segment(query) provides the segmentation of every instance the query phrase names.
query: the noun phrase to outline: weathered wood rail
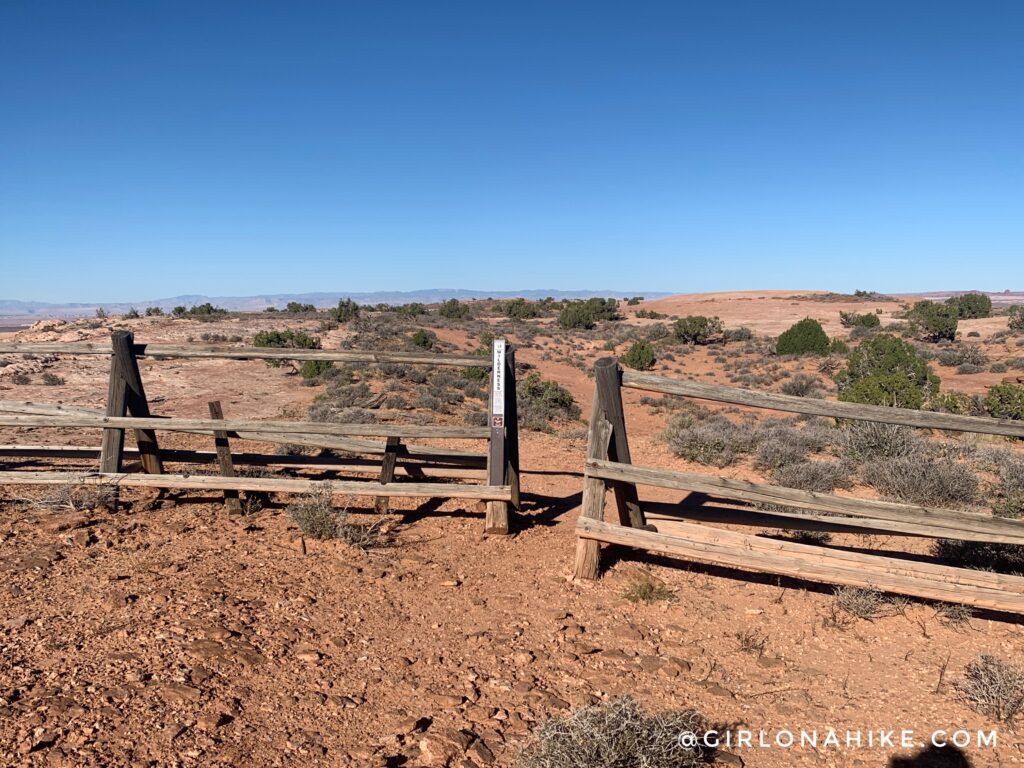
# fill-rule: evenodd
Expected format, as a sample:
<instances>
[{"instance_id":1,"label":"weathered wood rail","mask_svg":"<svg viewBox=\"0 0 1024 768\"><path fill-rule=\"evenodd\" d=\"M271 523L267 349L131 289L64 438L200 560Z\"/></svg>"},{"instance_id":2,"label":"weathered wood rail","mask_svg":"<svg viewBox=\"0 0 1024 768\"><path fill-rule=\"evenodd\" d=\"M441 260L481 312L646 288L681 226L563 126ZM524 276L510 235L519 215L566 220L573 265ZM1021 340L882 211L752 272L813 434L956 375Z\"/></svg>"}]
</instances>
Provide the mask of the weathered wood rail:
<instances>
[{"instance_id":1,"label":"weathered wood rail","mask_svg":"<svg viewBox=\"0 0 1024 768\"><path fill-rule=\"evenodd\" d=\"M0 428L30 429L102 429L102 444L97 448L68 445L0 445L0 456L28 458L99 459L99 472L55 472L24 470L0 472L0 484L38 484L73 483L139 487L220 490L230 508L236 505L238 491L305 492L328 480L234 477L234 465L287 466L349 474L377 474L378 482L329 480L332 493L376 497L378 509L386 509L388 496L486 500L486 532L508 533L510 508L519 506L519 463L515 389L516 376L514 350L502 340L496 340L491 358L474 355L182 345L136 343L130 332L114 331L109 344L91 343L0 344L0 354L111 356L106 412L62 404L0 400ZM137 360L142 357L256 360L307 360L378 364L401 364L487 368L491 373L489 425L480 427L441 425L357 424L225 418L219 401L209 403L211 418L184 418L150 414ZM232 452L229 439L300 445L366 456L381 456L381 462L356 459L340 460L332 456L289 456ZM159 431L201 434L213 437L214 452L160 449L156 439ZM405 443L409 438L433 440L486 440L489 448L483 452ZM221 475L167 474L163 462L216 463ZM122 470L125 457L137 457L145 474L126 473ZM479 486L423 480L446 478L484 481ZM125 433L134 432L137 449L125 449ZM384 438L382 442L357 438Z\"/></svg>"},{"instance_id":2,"label":"weathered wood rail","mask_svg":"<svg viewBox=\"0 0 1024 768\"><path fill-rule=\"evenodd\" d=\"M1013 421L872 406L779 395L621 370L614 358L604 358L595 364L595 400L589 431L582 507L577 526L576 578L597 578L600 570L600 544L616 544L725 567L880 590L1024 614L1024 578L976 571L886 555L855 553L838 548L788 542L689 522L694 521L804 530L877 533L982 542L1006 545L1024 545L1024 521L999 518L990 514L846 497L690 472L675 471L633 465L630 460L621 390L625 387L751 407L810 415L1024 438L1024 424ZM637 485L686 491L757 507L701 510L661 503L640 505ZM609 484L615 493L617 524L605 522L605 496Z\"/></svg>"}]
</instances>

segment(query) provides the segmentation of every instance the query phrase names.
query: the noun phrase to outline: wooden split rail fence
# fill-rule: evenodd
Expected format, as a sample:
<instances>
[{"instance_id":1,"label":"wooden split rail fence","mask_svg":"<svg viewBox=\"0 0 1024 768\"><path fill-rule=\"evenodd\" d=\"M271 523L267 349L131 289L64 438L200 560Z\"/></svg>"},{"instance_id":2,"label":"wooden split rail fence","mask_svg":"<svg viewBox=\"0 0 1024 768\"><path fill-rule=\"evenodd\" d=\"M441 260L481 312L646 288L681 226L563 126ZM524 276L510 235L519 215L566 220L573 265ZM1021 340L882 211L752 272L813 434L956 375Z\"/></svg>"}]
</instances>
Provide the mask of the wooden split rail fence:
<instances>
[{"instance_id":1,"label":"wooden split rail fence","mask_svg":"<svg viewBox=\"0 0 1024 768\"><path fill-rule=\"evenodd\" d=\"M622 395L622 387L799 414L1024 438L1024 423L1012 421L874 406L765 393L621 370L615 358L604 358L595 363L595 397L588 437L582 509L577 525L576 577L594 579L600 574L600 544L621 545L711 565L891 592L1008 612L1024 613L1024 578L881 555L780 540L699 524L692 520L773 528L911 536L1019 545L1024 545L1024 521L999 518L988 514L845 497L695 473L672 471L631 464ZM693 510L684 506L640 504L637 485L688 491L734 502L771 505L771 511L749 509ZM605 522L605 496L609 484L614 493L617 521Z\"/></svg>"},{"instance_id":2,"label":"wooden split rail fence","mask_svg":"<svg viewBox=\"0 0 1024 768\"><path fill-rule=\"evenodd\" d=\"M100 446L0 444L0 457L98 459L98 471L0 471L0 484L64 485L71 484L224 491L227 506L237 509L239 491L299 493L326 486L335 494L375 497L378 510L386 510L388 496L469 499L486 502L486 532L508 533L510 507L519 507L519 458L514 349L503 340L495 340L492 357L405 353L149 344L137 344L129 331L114 331L109 345L86 343L0 344L0 354L111 356L106 412L58 404L0 401L0 428L55 428L103 430ZM486 368L491 372L488 424L482 427L438 425L357 424L225 418L220 401L209 402L210 418L183 418L152 415L137 361L140 357L289 360L310 360L355 363L385 363ZM377 482L235 476L235 464L317 469L343 475L378 474ZM310 446L353 455L344 459L331 455L289 456L231 451L230 439ZM159 431L195 433L212 436L214 451L161 449L156 436ZM407 439L486 440L488 450L481 452L402 442ZM166 473L164 462L217 463L220 476ZM125 458L136 460L141 473L125 471ZM134 432L136 449L125 449L125 432Z\"/></svg>"}]
</instances>

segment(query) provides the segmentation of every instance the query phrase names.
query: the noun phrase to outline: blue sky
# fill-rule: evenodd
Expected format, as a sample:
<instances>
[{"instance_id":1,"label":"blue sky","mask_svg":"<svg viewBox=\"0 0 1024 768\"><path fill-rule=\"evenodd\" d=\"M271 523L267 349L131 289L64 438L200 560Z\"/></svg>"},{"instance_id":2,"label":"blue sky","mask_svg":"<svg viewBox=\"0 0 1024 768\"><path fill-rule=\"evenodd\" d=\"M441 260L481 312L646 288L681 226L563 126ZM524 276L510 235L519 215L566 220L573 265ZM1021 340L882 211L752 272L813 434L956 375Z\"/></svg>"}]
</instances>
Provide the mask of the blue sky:
<instances>
[{"instance_id":1,"label":"blue sky","mask_svg":"<svg viewBox=\"0 0 1024 768\"><path fill-rule=\"evenodd\" d=\"M955 288L1024 289L1024 3L1014 2L557 2L65 2L0 0L0 298L115 301L190 293L218 295L335 290L597 288L680 291L779 288L903 291Z\"/></svg>"}]
</instances>

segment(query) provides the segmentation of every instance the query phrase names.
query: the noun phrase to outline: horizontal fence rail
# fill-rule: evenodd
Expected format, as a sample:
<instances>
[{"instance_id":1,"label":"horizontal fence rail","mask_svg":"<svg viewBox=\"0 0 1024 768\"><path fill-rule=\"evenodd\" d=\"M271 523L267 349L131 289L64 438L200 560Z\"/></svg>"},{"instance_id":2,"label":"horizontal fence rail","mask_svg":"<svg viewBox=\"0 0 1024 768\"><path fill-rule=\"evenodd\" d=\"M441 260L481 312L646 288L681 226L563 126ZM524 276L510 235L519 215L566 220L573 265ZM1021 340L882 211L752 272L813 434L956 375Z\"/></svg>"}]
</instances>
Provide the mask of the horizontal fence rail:
<instances>
[{"instance_id":1,"label":"horizontal fence rail","mask_svg":"<svg viewBox=\"0 0 1024 768\"><path fill-rule=\"evenodd\" d=\"M136 429L194 432L198 430L275 433L291 433L317 435L467 439L488 439L491 431L486 427L474 427L423 425L343 424L314 422L232 419L215 420L199 418L107 416L71 414L63 415L13 415L0 414L0 427Z\"/></svg>"},{"instance_id":2,"label":"horizontal fence rail","mask_svg":"<svg viewBox=\"0 0 1024 768\"><path fill-rule=\"evenodd\" d=\"M665 394L810 415L1024 438L1024 423L788 396L620 370L617 360L606 357L595 364L595 400L588 440L581 511L577 523L576 578L597 578L600 571L600 544L621 545L717 566L890 592L1024 614L1024 577L984 572L899 556L903 553L864 553L836 546L805 544L690 522L695 521L798 530L884 534L1024 546L1024 521L997 517L987 512L935 508L873 499L861 499L698 473L637 466L630 462L621 389L627 387ZM637 499L638 484L689 492L692 496L684 503L644 502L633 515L627 501ZM607 487L615 491L618 525L604 521ZM709 506L705 502L713 498L754 507Z\"/></svg>"},{"instance_id":3,"label":"horizontal fence rail","mask_svg":"<svg viewBox=\"0 0 1024 768\"><path fill-rule=\"evenodd\" d=\"M487 356L467 355L449 355L420 353L293 349L281 348L205 346L134 343L132 349L136 357L230 359L247 360L251 359L348 362L353 363L386 363L491 368L491 361ZM0 344L0 354L113 355L112 345L101 343L15 343L11 344Z\"/></svg>"},{"instance_id":4,"label":"horizontal fence rail","mask_svg":"<svg viewBox=\"0 0 1024 768\"><path fill-rule=\"evenodd\" d=\"M1010 420L951 414L883 406L868 405L747 390L723 385L672 379L651 374L623 371L621 383L623 387L745 406L809 415L868 421L924 428L970 432L1024 438L1024 423Z\"/></svg>"},{"instance_id":5,"label":"horizontal fence rail","mask_svg":"<svg viewBox=\"0 0 1024 768\"><path fill-rule=\"evenodd\" d=\"M348 481L236 477L197 475L105 473L96 472L0 471L0 484L56 486L71 485L161 488L195 490L218 490L268 492L303 493L326 488L336 495L356 496L450 498L510 501L512 490L507 486L472 485L439 483L377 483L366 481Z\"/></svg>"},{"instance_id":6,"label":"horizontal fence rail","mask_svg":"<svg viewBox=\"0 0 1024 768\"><path fill-rule=\"evenodd\" d=\"M863 555L810 545L781 542L747 534L741 534L694 524L678 523L676 536L621 526L581 517L576 527L580 539L633 547L714 565L884 591L1002 611L1024 613L1024 579L1008 576L991 579L992 574L945 566L916 563L875 555Z\"/></svg>"},{"instance_id":7,"label":"horizontal fence rail","mask_svg":"<svg viewBox=\"0 0 1024 768\"><path fill-rule=\"evenodd\" d=\"M870 519L873 527L880 521L892 521L902 528L913 524L923 536L1024 545L1024 521L993 517L989 514L934 508L868 499L859 499L708 475L657 469L598 460L587 460L586 469L590 476L611 480L627 481L652 486L703 493L740 501L777 505ZM845 525L849 522L847 517L830 517L836 523Z\"/></svg>"}]
</instances>

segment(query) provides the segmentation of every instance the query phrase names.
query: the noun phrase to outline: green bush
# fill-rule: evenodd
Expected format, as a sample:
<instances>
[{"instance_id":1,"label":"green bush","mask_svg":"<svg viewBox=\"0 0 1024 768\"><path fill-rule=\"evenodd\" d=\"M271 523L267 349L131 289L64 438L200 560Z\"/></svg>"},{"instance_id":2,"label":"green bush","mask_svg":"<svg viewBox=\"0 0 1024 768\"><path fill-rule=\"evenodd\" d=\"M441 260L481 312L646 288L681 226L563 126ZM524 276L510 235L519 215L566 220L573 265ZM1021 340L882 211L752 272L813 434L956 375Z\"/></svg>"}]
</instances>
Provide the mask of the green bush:
<instances>
[{"instance_id":1,"label":"green bush","mask_svg":"<svg viewBox=\"0 0 1024 768\"><path fill-rule=\"evenodd\" d=\"M424 304L417 302L413 302L394 307L395 312L399 317L408 318L414 318L426 314L428 310Z\"/></svg>"},{"instance_id":2,"label":"green bush","mask_svg":"<svg viewBox=\"0 0 1024 768\"><path fill-rule=\"evenodd\" d=\"M253 346L259 347L305 349L320 349L320 340L300 330L285 329L287 330L267 330L257 332L253 339Z\"/></svg>"},{"instance_id":3,"label":"green bush","mask_svg":"<svg viewBox=\"0 0 1024 768\"><path fill-rule=\"evenodd\" d=\"M360 311L360 305L348 298L340 299L337 306L330 313L332 319L339 323L346 323L359 317Z\"/></svg>"},{"instance_id":4,"label":"green bush","mask_svg":"<svg viewBox=\"0 0 1024 768\"><path fill-rule=\"evenodd\" d=\"M567 304L560 313L558 320L560 326L565 329L589 329L594 327L598 321L619 319L618 308L618 302L614 299L593 298L585 301L574 301Z\"/></svg>"},{"instance_id":5,"label":"green bush","mask_svg":"<svg viewBox=\"0 0 1024 768\"><path fill-rule=\"evenodd\" d=\"M851 312L840 312L840 321L843 327L852 328L878 328L880 325L880 320L877 314L873 313L869 313L859 314Z\"/></svg>"},{"instance_id":6,"label":"green bush","mask_svg":"<svg viewBox=\"0 0 1024 768\"><path fill-rule=\"evenodd\" d=\"M538 305L534 302L530 302L522 298L516 298L504 304L503 309L504 314L509 318L513 320L524 320L537 318L541 314Z\"/></svg>"},{"instance_id":7,"label":"green bush","mask_svg":"<svg viewBox=\"0 0 1024 768\"><path fill-rule=\"evenodd\" d=\"M149 317L156 316L161 316L165 313L160 307L154 306L145 308L145 316Z\"/></svg>"},{"instance_id":8,"label":"green bush","mask_svg":"<svg viewBox=\"0 0 1024 768\"><path fill-rule=\"evenodd\" d=\"M724 332L724 323L717 317L708 317L707 316L686 316L675 321L672 326L673 335L680 341L688 344L699 345L707 344Z\"/></svg>"},{"instance_id":9,"label":"green bush","mask_svg":"<svg viewBox=\"0 0 1024 768\"><path fill-rule=\"evenodd\" d=\"M956 308L959 319L987 318L992 316L992 301L987 295L976 293L967 293L957 297L947 299L946 304Z\"/></svg>"},{"instance_id":10,"label":"green bush","mask_svg":"<svg viewBox=\"0 0 1024 768\"><path fill-rule=\"evenodd\" d=\"M642 309L636 311L635 316L642 319L664 319L668 317L667 314L658 312L654 310Z\"/></svg>"},{"instance_id":11,"label":"green bush","mask_svg":"<svg viewBox=\"0 0 1024 768\"><path fill-rule=\"evenodd\" d=\"M298 313L315 312L316 308L313 304L307 303L301 303L292 301L287 303L285 311L291 313Z\"/></svg>"},{"instance_id":12,"label":"green bush","mask_svg":"<svg viewBox=\"0 0 1024 768\"><path fill-rule=\"evenodd\" d=\"M440 316L449 319L455 320L468 318L470 311L469 306L460 302L453 298L441 304L438 311Z\"/></svg>"},{"instance_id":13,"label":"green bush","mask_svg":"<svg viewBox=\"0 0 1024 768\"><path fill-rule=\"evenodd\" d=\"M538 372L534 371L528 374L527 378L518 382L517 389L517 400L520 424L526 428L541 431L549 431L551 420L575 420L580 418L580 411L570 391L556 382L542 380Z\"/></svg>"},{"instance_id":14,"label":"green bush","mask_svg":"<svg viewBox=\"0 0 1024 768\"><path fill-rule=\"evenodd\" d=\"M938 393L939 378L930 372L926 361L920 356L912 345L892 335L882 334L864 342L849 355L847 367L839 371L835 377L839 390L839 399L843 401L921 409L927 399Z\"/></svg>"},{"instance_id":15,"label":"green bush","mask_svg":"<svg viewBox=\"0 0 1024 768\"><path fill-rule=\"evenodd\" d=\"M989 387L988 392L984 399L985 410L993 417L1020 420L1024 419L1024 385L1015 384L1007 382Z\"/></svg>"},{"instance_id":16,"label":"green bush","mask_svg":"<svg viewBox=\"0 0 1024 768\"><path fill-rule=\"evenodd\" d=\"M1011 305L1008 310L1008 327L1011 331L1018 332L1024 332L1024 305Z\"/></svg>"},{"instance_id":17,"label":"green bush","mask_svg":"<svg viewBox=\"0 0 1024 768\"><path fill-rule=\"evenodd\" d=\"M418 329L411 336L411 341L413 345L426 350L432 349L437 339L436 334L428 330Z\"/></svg>"},{"instance_id":18,"label":"green bush","mask_svg":"<svg viewBox=\"0 0 1024 768\"><path fill-rule=\"evenodd\" d=\"M924 338L931 341L954 340L956 335L959 315L958 306L947 304L940 304L927 300L915 302L908 316L920 325Z\"/></svg>"},{"instance_id":19,"label":"green bush","mask_svg":"<svg viewBox=\"0 0 1024 768\"><path fill-rule=\"evenodd\" d=\"M187 307L181 305L177 305L172 310L172 315L175 317L184 317L188 311Z\"/></svg>"},{"instance_id":20,"label":"green bush","mask_svg":"<svg viewBox=\"0 0 1024 768\"><path fill-rule=\"evenodd\" d=\"M220 315L225 315L228 313L226 309L212 305L209 301L202 304L195 305L188 309L188 316L208 317Z\"/></svg>"},{"instance_id":21,"label":"green bush","mask_svg":"<svg viewBox=\"0 0 1024 768\"><path fill-rule=\"evenodd\" d=\"M633 343L633 344L621 359L621 362L628 367L638 370L649 370L654 367L656 360L655 352L653 347L649 342L641 340Z\"/></svg>"},{"instance_id":22,"label":"green bush","mask_svg":"<svg viewBox=\"0 0 1024 768\"><path fill-rule=\"evenodd\" d=\"M324 360L309 360L304 362L300 369L300 373L303 379L310 380L316 379L325 373L333 367L333 362Z\"/></svg>"},{"instance_id":23,"label":"green bush","mask_svg":"<svg viewBox=\"0 0 1024 768\"><path fill-rule=\"evenodd\" d=\"M776 343L776 353L780 355L792 355L807 354L826 355L829 351L829 339L819 322L811 318L804 318L780 335Z\"/></svg>"}]
</instances>

